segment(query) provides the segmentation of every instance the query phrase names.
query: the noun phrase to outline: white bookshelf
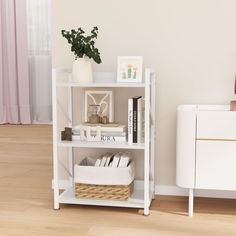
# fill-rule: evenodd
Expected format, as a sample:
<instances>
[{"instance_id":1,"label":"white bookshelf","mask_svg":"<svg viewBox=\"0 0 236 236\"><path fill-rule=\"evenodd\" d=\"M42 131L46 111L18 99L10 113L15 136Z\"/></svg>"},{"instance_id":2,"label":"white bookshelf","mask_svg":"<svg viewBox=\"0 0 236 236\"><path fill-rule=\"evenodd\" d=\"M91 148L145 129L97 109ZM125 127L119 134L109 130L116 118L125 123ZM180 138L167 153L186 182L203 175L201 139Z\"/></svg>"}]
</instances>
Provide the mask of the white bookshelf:
<instances>
[{"instance_id":1,"label":"white bookshelf","mask_svg":"<svg viewBox=\"0 0 236 236\"><path fill-rule=\"evenodd\" d=\"M156 83L154 70L146 69L143 83L117 83L115 80L115 73L108 72L94 73L94 83L75 83L71 81L69 70L53 69L52 72L53 81L52 85L53 97L53 170L54 204L54 209L59 209L60 204L70 204L93 205L120 207L140 208L144 209L144 215L149 215L149 209L151 202L154 197L154 170L155 148L155 85ZM145 142L141 144L137 143L119 142L121 143L107 142L97 142L75 141L61 141L60 136L58 111L62 108L58 104L58 89L65 89L67 92L67 101L63 101L67 104L67 114L63 114L69 119L67 126L72 128L73 122L73 101L72 90L78 88L120 88L143 89L145 98ZM92 199L80 199L75 197L74 192L73 174L74 158L74 148L105 149L141 150L144 161L144 173L142 187L136 184L132 195L128 200L124 201L96 200ZM70 186L61 193L59 186L60 186L59 171L61 163L59 159L58 148L63 148L68 149L68 171L72 176L69 181L71 181ZM123 108L128 110L128 100L127 103L127 108Z\"/></svg>"}]
</instances>

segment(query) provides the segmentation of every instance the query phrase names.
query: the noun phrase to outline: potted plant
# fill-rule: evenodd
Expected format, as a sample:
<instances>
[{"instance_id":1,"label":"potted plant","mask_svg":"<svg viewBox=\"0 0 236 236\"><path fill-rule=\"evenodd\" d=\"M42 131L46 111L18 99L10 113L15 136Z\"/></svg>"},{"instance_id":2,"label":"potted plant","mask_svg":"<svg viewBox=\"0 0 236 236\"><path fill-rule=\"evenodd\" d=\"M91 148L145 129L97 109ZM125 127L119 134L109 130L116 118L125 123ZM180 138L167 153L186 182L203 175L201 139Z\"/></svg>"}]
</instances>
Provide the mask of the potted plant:
<instances>
[{"instance_id":1,"label":"potted plant","mask_svg":"<svg viewBox=\"0 0 236 236\"><path fill-rule=\"evenodd\" d=\"M100 64L101 62L100 54L99 50L95 47L95 41L97 38L98 33L98 29L97 27L93 27L91 31L91 35L85 36L85 31L82 30L82 28L78 28L77 30L73 29L71 31L61 30L62 36L66 38L69 44L71 44L71 50L74 54L75 56L75 60L73 63L72 73L73 79L76 82L92 82L92 72L91 59L93 59L96 63Z\"/></svg>"}]
</instances>

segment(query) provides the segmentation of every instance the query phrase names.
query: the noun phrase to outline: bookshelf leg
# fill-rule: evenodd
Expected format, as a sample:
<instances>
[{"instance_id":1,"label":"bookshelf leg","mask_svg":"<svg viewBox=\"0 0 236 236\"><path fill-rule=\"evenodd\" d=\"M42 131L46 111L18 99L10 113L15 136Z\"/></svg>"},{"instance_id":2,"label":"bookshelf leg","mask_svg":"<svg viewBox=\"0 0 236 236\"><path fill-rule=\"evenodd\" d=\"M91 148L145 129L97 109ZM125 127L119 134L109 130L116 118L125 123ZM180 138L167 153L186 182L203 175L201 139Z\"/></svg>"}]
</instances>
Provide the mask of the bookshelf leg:
<instances>
[{"instance_id":1,"label":"bookshelf leg","mask_svg":"<svg viewBox=\"0 0 236 236\"><path fill-rule=\"evenodd\" d=\"M60 210L59 203L56 207L54 204L54 210L56 211Z\"/></svg>"},{"instance_id":2,"label":"bookshelf leg","mask_svg":"<svg viewBox=\"0 0 236 236\"><path fill-rule=\"evenodd\" d=\"M54 191L54 210L58 210L60 208L59 205L59 188L58 183L54 178L54 183L53 187Z\"/></svg>"},{"instance_id":3,"label":"bookshelf leg","mask_svg":"<svg viewBox=\"0 0 236 236\"><path fill-rule=\"evenodd\" d=\"M54 200L54 210L59 210L60 209L59 205L59 201L58 200Z\"/></svg>"},{"instance_id":4,"label":"bookshelf leg","mask_svg":"<svg viewBox=\"0 0 236 236\"><path fill-rule=\"evenodd\" d=\"M144 216L148 216L150 214L149 207L145 207L144 210Z\"/></svg>"}]
</instances>

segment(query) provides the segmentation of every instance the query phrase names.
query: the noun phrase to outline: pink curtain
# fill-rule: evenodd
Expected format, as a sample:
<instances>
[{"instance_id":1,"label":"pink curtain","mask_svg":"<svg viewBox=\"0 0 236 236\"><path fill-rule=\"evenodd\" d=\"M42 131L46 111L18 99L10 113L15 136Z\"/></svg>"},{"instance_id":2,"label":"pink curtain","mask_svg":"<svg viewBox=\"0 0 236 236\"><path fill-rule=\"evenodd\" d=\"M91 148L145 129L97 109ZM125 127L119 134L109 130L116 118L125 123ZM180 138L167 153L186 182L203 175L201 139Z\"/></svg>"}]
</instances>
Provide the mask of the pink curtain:
<instances>
[{"instance_id":1,"label":"pink curtain","mask_svg":"<svg viewBox=\"0 0 236 236\"><path fill-rule=\"evenodd\" d=\"M17 124L27 124L31 123L30 113L29 92L28 64L27 47L27 32L26 9L26 0L0 0L0 124L8 123Z\"/></svg>"}]
</instances>

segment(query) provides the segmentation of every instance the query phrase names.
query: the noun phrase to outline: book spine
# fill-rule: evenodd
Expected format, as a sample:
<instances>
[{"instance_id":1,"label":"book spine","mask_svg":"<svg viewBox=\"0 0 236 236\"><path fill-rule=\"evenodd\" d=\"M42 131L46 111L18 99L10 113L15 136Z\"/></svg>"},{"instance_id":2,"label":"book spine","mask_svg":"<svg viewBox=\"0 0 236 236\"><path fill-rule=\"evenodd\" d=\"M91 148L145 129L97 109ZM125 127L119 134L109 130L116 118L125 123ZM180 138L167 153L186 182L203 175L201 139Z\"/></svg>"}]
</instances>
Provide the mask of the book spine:
<instances>
[{"instance_id":1,"label":"book spine","mask_svg":"<svg viewBox=\"0 0 236 236\"><path fill-rule=\"evenodd\" d=\"M115 136L105 135L101 135L101 142L126 142L126 137L124 136ZM72 135L72 140L75 141L80 141L81 139L80 140L80 135Z\"/></svg>"},{"instance_id":2,"label":"book spine","mask_svg":"<svg viewBox=\"0 0 236 236\"><path fill-rule=\"evenodd\" d=\"M102 135L101 137L101 141L104 142L126 142L126 137L118 136L112 136Z\"/></svg>"},{"instance_id":3,"label":"book spine","mask_svg":"<svg viewBox=\"0 0 236 236\"><path fill-rule=\"evenodd\" d=\"M137 142L140 143L141 143L141 108L142 110L141 105L142 101L140 98L138 101L138 106L137 110L138 110L137 114L138 112L137 117Z\"/></svg>"},{"instance_id":4,"label":"book spine","mask_svg":"<svg viewBox=\"0 0 236 236\"><path fill-rule=\"evenodd\" d=\"M129 143L133 143L133 99L128 99L128 141Z\"/></svg>"},{"instance_id":5,"label":"book spine","mask_svg":"<svg viewBox=\"0 0 236 236\"><path fill-rule=\"evenodd\" d=\"M145 116L145 112L144 99L139 99L138 102L138 129L137 128L138 136L138 143L144 143L144 129L145 124L144 120Z\"/></svg>"},{"instance_id":6,"label":"book spine","mask_svg":"<svg viewBox=\"0 0 236 236\"><path fill-rule=\"evenodd\" d=\"M137 98L133 98L133 143L137 143L137 100L138 102Z\"/></svg>"},{"instance_id":7,"label":"book spine","mask_svg":"<svg viewBox=\"0 0 236 236\"><path fill-rule=\"evenodd\" d=\"M145 100L142 100L141 113L141 138L140 142L143 143L145 142Z\"/></svg>"}]
</instances>

